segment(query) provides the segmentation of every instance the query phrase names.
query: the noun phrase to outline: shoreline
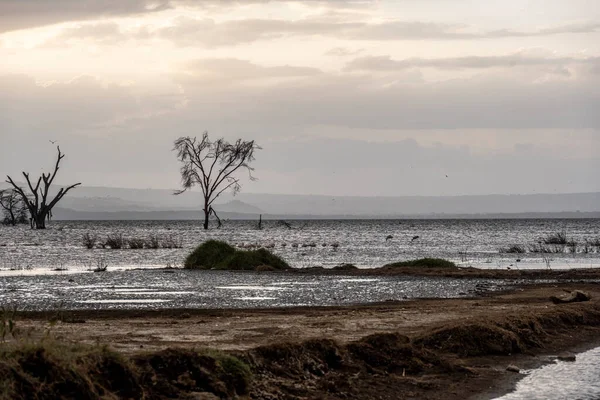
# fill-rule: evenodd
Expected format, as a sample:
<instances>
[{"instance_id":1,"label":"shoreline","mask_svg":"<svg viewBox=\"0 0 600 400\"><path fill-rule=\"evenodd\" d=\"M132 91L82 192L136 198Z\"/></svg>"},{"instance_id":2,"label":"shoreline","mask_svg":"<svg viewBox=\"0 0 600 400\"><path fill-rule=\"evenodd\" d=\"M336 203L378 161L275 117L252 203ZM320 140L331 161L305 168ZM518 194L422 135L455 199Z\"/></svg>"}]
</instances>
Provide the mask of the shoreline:
<instances>
[{"instance_id":1,"label":"shoreline","mask_svg":"<svg viewBox=\"0 0 600 400\"><path fill-rule=\"evenodd\" d=\"M348 306L280 308L272 309L204 309L71 311L21 312L17 323L20 329L29 331L33 340L48 329L56 341L81 345L107 344L122 357L140 358L140 354L161 354L178 349L188 351L193 347L201 346L236 355L253 369L255 379L245 398L291 399L304 397L396 399L400 389L413 395L399 398L457 399L487 399L499 396L513 389L521 375L505 371L508 364L516 364L521 368L534 368L549 361L544 355L572 351L578 352L600 345L600 285L591 283L525 284L515 289L464 299L427 299ZM549 296L576 289L588 291L593 296L590 302L556 305L549 301ZM352 380L357 373L361 378L361 384ZM341 360L337 363L330 358L333 353ZM276 363L283 369L273 369Z\"/></svg>"}]
</instances>

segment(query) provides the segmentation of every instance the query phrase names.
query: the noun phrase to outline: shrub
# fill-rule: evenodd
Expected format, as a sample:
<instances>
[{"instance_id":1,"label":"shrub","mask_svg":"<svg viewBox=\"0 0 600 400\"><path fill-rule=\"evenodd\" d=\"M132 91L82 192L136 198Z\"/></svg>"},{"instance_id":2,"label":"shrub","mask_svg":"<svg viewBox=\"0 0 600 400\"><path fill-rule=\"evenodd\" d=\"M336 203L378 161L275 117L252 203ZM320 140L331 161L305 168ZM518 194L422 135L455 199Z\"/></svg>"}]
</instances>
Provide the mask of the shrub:
<instances>
[{"instance_id":1,"label":"shrub","mask_svg":"<svg viewBox=\"0 0 600 400\"><path fill-rule=\"evenodd\" d=\"M128 240L128 244L130 249L143 249L145 245L145 241L142 239L137 238L133 238Z\"/></svg>"},{"instance_id":2,"label":"shrub","mask_svg":"<svg viewBox=\"0 0 600 400\"><path fill-rule=\"evenodd\" d=\"M90 235L90 233L89 232L84 234L82 240L83 244L87 249L91 249L95 248L97 241L97 237L95 236Z\"/></svg>"},{"instance_id":3,"label":"shrub","mask_svg":"<svg viewBox=\"0 0 600 400\"><path fill-rule=\"evenodd\" d=\"M282 259L263 248L257 250L235 251L233 255L225 259L216 266L217 269L234 270L254 270L262 266L268 266L277 270L288 269L291 267Z\"/></svg>"},{"instance_id":4,"label":"shrub","mask_svg":"<svg viewBox=\"0 0 600 400\"><path fill-rule=\"evenodd\" d=\"M235 253L235 249L224 241L210 240L200 245L189 255L187 257L184 263L184 268L193 269L211 269Z\"/></svg>"},{"instance_id":5,"label":"shrub","mask_svg":"<svg viewBox=\"0 0 600 400\"><path fill-rule=\"evenodd\" d=\"M158 236L154 235L150 235L147 241L146 242L146 247L152 249L159 249L160 247L160 241Z\"/></svg>"},{"instance_id":6,"label":"shrub","mask_svg":"<svg viewBox=\"0 0 600 400\"><path fill-rule=\"evenodd\" d=\"M93 269L93 272L106 272L108 267L108 263L105 262L104 259L98 259L96 263L97 267Z\"/></svg>"},{"instance_id":7,"label":"shrub","mask_svg":"<svg viewBox=\"0 0 600 400\"><path fill-rule=\"evenodd\" d=\"M109 235L105 243L105 246L109 247L112 249L121 249L125 246L125 241L121 233L117 235Z\"/></svg>"},{"instance_id":8,"label":"shrub","mask_svg":"<svg viewBox=\"0 0 600 400\"><path fill-rule=\"evenodd\" d=\"M526 253L526 249L522 246L518 245L513 245L507 248L502 248L498 251L501 253L512 254L521 254Z\"/></svg>"},{"instance_id":9,"label":"shrub","mask_svg":"<svg viewBox=\"0 0 600 400\"><path fill-rule=\"evenodd\" d=\"M393 263L385 265L384 267L412 267L435 268L457 268L456 264L450 261L442 259L436 258L422 258L424 259L411 260Z\"/></svg>"},{"instance_id":10,"label":"shrub","mask_svg":"<svg viewBox=\"0 0 600 400\"><path fill-rule=\"evenodd\" d=\"M183 247L181 242L182 241L177 239L172 236L169 236L162 240L162 247L168 249L174 249L181 248Z\"/></svg>"},{"instance_id":11,"label":"shrub","mask_svg":"<svg viewBox=\"0 0 600 400\"><path fill-rule=\"evenodd\" d=\"M568 239L566 234L563 230L563 232L560 232L546 236L543 240L544 244L551 245L567 245L568 243Z\"/></svg>"},{"instance_id":12,"label":"shrub","mask_svg":"<svg viewBox=\"0 0 600 400\"><path fill-rule=\"evenodd\" d=\"M186 259L183 266L188 269L210 269L235 270L268 270L273 269L278 270L291 268L284 260L265 249L251 250L237 250L225 242L213 240L209 240L196 248Z\"/></svg>"}]
</instances>

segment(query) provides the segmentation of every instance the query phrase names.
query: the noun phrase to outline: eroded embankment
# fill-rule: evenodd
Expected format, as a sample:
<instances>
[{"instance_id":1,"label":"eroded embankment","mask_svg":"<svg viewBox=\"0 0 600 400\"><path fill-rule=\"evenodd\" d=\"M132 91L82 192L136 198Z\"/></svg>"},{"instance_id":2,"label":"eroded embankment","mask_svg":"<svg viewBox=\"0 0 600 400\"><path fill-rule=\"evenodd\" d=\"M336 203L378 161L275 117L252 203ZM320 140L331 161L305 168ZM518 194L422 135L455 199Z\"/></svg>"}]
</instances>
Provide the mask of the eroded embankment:
<instances>
[{"instance_id":1,"label":"eroded embankment","mask_svg":"<svg viewBox=\"0 0 600 400\"><path fill-rule=\"evenodd\" d=\"M410 398L449 399L465 398L483 388L487 389L491 380L498 378L480 365L497 361L494 357L561 349L574 344L573 333L600 327L600 304L595 301L575 304L555 305L548 303L547 309L538 309L534 312L510 310L493 316L469 318L424 330L412 337L396 333L379 333L344 343L325 337L293 343L276 343L235 352L185 348L170 348L159 351L125 355L101 346L82 346L48 339L31 344L24 340L3 344L0 348L0 397L4 399L53 399L66 398L89 399L105 398L126 399L204 398L309 399L317 398L332 399L397 399Z\"/></svg>"}]
</instances>

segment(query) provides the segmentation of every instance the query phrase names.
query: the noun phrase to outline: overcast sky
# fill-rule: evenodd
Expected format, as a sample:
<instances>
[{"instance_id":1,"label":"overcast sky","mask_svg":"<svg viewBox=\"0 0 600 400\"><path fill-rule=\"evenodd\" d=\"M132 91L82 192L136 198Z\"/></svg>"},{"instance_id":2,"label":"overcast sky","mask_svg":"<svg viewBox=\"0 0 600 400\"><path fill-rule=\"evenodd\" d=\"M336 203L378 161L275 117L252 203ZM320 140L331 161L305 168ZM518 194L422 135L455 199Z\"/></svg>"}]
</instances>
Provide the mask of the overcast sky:
<instances>
[{"instance_id":1,"label":"overcast sky","mask_svg":"<svg viewBox=\"0 0 600 400\"><path fill-rule=\"evenodd\" d=\"M262 147L255 164L258 181L244 184L245 192L347 195L447 195L504 193L552 193L600 191L600 2L596 0L319 0L278 1L274 0L0 0L0 173L18 174L22 169L37 173L52 166L55 149L49 141L57 140L66 156L57 182L81 181L86 185L143 188L175 188L178 184L178 165L171 147L176 137L201 135L206 129L212 137L255 139Z\"/></svg>"}]
</instances>

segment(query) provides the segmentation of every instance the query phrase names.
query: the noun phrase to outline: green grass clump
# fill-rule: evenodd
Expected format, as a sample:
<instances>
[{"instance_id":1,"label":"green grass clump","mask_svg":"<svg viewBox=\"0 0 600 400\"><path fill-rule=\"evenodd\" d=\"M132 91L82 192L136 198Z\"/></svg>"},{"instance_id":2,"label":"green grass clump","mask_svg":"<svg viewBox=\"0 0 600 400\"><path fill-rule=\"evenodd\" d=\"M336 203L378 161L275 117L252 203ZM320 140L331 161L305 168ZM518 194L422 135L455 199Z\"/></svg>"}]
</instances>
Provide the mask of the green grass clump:
<instances>
[{"instance_id":1,"label":"green grass clump","mask_svg":"<svg viewBox=\"0 0 600 400\"><path fill-rule=\"evenodd\" d=\"M434 268L457 268L456 264L450 261L442 259L436 258L424 258L422 259L412 260L393 263L385 265L384 267L411 267Z\"/></svg>"},{"instance_id":2,"label":"green grass clump","mask_svg":"<svg viewBox=\"0 0 600 400\"><path fill-rule=\"evenodd\" d=\"M258 267L263 266L269 266L276 270L289 269L290 267L283 259L275 255L263 248L257 250L237 251L230 257L224 260L216 266L217 269L232 270L254 270Z\"/></svg>"},{"instance_id":3,"label":"green grass clump","mask_svg":"<svg viewBox=\"0 0 600 400\"><path fill-rule=\"evenodd\" d=\"M291 268L284 260L265 249L251 250L237 250L228 244L221 241L209 240L196 248L185 260L184 267L188 269L208 269L231 270L281 270Z\"/></svg>"},{"instance_id":4,"label":"green grass clump","mask_svg":"<svg viewBox=\"0 0 600 400\"><path fill-rule=\"evenodd\" d=\"M232 246L222 241L210 240L200 245L189 255L187 257L184 263L184 267L188 269L210 269L215 268L217 264L221 263L226 259L232 256L236 251Z\"/></svg>"}]
</instances>

